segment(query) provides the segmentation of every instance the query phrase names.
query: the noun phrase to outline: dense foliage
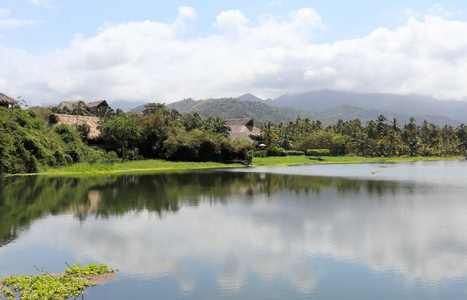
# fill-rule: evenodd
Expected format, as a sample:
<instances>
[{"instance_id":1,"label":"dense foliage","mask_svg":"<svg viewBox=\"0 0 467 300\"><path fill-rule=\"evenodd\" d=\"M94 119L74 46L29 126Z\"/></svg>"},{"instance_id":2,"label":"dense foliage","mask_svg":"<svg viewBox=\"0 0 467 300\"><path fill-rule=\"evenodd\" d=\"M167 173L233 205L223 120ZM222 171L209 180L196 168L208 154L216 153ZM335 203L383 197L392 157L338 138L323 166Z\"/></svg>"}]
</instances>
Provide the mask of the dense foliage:
<instances>
[{"instance_id":1,"label":"dense foliage","mask_svg":"<svg viewBox=\"0 0 467 300\"><path fill-rule=\"evenodd\" d=\"M288 121L293 119L299 114L305 115L310 118L316 118L316 113L311 111L306 111L288 107L277 107L261 102L245 101L232 98L222 98L220 99L212 99L196 101L191 99L187 99L174 103L168 105L170 108L175 109L182 113L192 113L197 112L204 118L213 117L211 118L219 117L224 119L239 118L253 118L258 122L265 122L270 121L275 122Z\"/></svg>"},{"instance_id":2,"label":"dense foliage","mask_svg":"<svg viewBox=\"0 0 467 300\"><path fill-rule=\"evenodd\" d=\"M310 149L327 149L332 156L350 155L371 157L414 156L440 156L465 155L467 144L467 126L462 124L457 127L447 125L441 127L425 120L419 126L413 117L406 125L400 124L396 118L389 121L382 115L363 124L359 119L348 121L338 120L335 124L325 127L322 121L296 117L294 121L275 123L269 121L258 125L262 131L254 143L244 140L233 140L229 138L230 129L221 117L202 117L207 113L203 111L181 114L177 109L170 109L159 103L147 103L141 113L134 112L124 113L118 109L116 114L112 109L104 108L91 113L100 118L101 129L104 143L103 148L115 151L93 150L84 143L86 128L80 131L65 125L59 125L51 129L45 126L44 116L36 117L36 111L45 114L45 110L0 109L0 174L11 173L31 173L38 172L42 166L57 166L68 165L78 162L114 162L117 158L135 160L139 159L156 158L178 161L206 162L251 161L252 156L260 157L265 156L298 155L292 150L299 150L305 153ZM233 109L245 101L225 99L216 103ZM78 114L91 114L85 106L77 106L71 113ZM202 103L191 100L184 100L196 111ZM255 144L263 143L267 146L265 150L252 152ZM250 107L253 111L257 104L249 102ZM246 117L239 112L235 117Z\"/></svg>"},{"instance_id":3,"label":"dense foliage","mask_svg":"<svg viewBox=\"0 0 467 300\"><path fill-rule=\"evenodd\" d=\"M87 161L112 161L116 158L113 154L102 151L97 151L87 147L75 129L63 124L57 126L53 129L46 127L43 119L37 117L33 110L12 109L0 108L0 174L13 173L31 173L38 172L41 166L56 166L67 165L78 162Z\"/></svg>"},{"instance_id":4,"label":"dense foliage","mask_svg":"<svg viewBox=\"0 0 467 300\"><path fill-rule=\"evenodd\" d=\"M269 122L261 125L262 133L262 139L270 146L282 147L287 150L292 148L304 151L308 149L328 149L331 155L350 155L373 157L414 156L443 156L466 155L467 143L467 127L464 123L456 127L447 125L441 127L424 120L421 125L417 125L415 119L411 118L409 123L402 125L395 118L389 122L382 114L375 120L370 120L364 126L359 119L348 121L339 120L336 124L323 128L322 122L308 119L303 120L298 116L294 122L276 124Z\"/></svg>"},{"instance_id":5,"label":"dense foliage","mask_svg":"<svg viewBox=\"0 0 467 300\"><path fill-rule=\"evenodd\" d=\"M129 113L125 116L115 118L107 122L103 128L104 137L122 145L126 141L125 145L119 153L125 158L124 150L129 147L127 157L131 159L139 158L161 158L173 161L207 161L220 162L234 160L246 160L251 161L250 151L254 145L250 142L245 140L232 140L228 138L230 128L225 125L225 121L219 118L208 118L204 119L197 113L181 115L177 110L166 108L164 104L148 103L143 110L143 114ZM128 132L117 137L115 133L119 128Z\"/></svg>"}]
</instances>

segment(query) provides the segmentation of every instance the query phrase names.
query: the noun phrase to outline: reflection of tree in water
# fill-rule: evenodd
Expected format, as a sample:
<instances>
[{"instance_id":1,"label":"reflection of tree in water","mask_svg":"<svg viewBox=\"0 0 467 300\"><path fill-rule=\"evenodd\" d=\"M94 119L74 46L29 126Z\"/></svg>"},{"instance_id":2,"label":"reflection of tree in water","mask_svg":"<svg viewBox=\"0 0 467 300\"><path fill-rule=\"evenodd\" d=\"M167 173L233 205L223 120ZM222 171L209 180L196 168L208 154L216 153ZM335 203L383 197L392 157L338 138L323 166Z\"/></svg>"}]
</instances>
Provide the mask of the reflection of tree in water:
<instances>
[{"instance_id":1,"label":"reflection of tree in water","mask_svg":"<svg viewBox=\"0 0 467 300\"><path fill-rule=\"evenodd\" d=\"M94 186L111 181L111 178L87 178L83 179L79 178L59 177L31 176L24 176L20 177L11 177L0 180L0 246L16 238L18 231L29 226L32 221L43 217L49 214L58 214L68 211L79 204L88 202L85 196L91 186Z\"/></svg>"},{"instance_id":2,"label":"reflection of tree in water","mask_svg":"<svg viewBox=\"0 0 467 300\"><path fill-rule=\"evenodd\" d=\"M259 173L246 173L206 171L198 172L164 173L145 175L129 175L106 177L87 177L81 178L36 176L11 178L0 180L0 246L16 238L19 229L28 227L32 221L47 215L72 212L82 221L90 214L105 218L112 215L121 215L127 212L148 210L156 213L161 217L168 212L176 212L183 206L198 206L201 202L212 204L226 204L232 195L236 195L236 201L254 201L255 195L262 194L271 199L272 195L280 191L309 194L318 193L327 188L335 188L341 192L353 192L357 194L364 187L371 194L381 195L389 190L393 192L398 188L397 183L380 181L364 181L335 178Z\"/></svg>"}]
</instances>

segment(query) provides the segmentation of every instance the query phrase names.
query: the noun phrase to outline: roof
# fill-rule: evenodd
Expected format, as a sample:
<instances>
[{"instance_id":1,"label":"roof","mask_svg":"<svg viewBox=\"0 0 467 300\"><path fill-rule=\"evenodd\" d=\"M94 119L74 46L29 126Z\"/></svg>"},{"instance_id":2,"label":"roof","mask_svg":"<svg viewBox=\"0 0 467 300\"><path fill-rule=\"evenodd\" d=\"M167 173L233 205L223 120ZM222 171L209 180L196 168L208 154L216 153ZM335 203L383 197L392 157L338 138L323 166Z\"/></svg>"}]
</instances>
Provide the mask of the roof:
<instances>
[{"instance_id":1,"label":"roof","mask_svg":"<svg viewBox=\"0 0 467 300\"><path fill-rule=\"evenodd\" d=\"M86 106L90 108L105 106L109 107L108 102L107 104L106 100L98 100L100 101L86 102L85 101ZM74 109L74 106L80 101L62 101L58 106L58 108L62 108L65 107L70 110L70 111Z\"/></svg>"},{"instance_id":2,"label":"roof","mask_svg":"<svg viewBox=\"0 0 467 300\"><path fill-rule=\"evenodd\" d=\"M54 125L65 124L71 127L75 127L78 120L78 125L85 124L89 125L90 131L87 138L90 140L94 140L101 137L101 131L97 128L101 125L100 122L100 118L96 117L86 116L68 115L62 114L52 114L49 118L49 125L54 126Z\"/></svg>"},{"instance_id":3,"label":"roof","mask_svg":"<svg viewBox=\"0 0 467 300\"><path fill-rule=\"evenodd\" d=\"M107 104L106 100L101 100L97 101L89 102L86 103L88 107L92 108L95 107L100 107L105 106L109 107L108 102Z\"/></svg>"},{"instance_id":4,"label":"roof","mask_svg":"<svg viewBox=\"0 0 467 300\"><path fill-rule=\"evenodd\" d=\"M10 97L2 93L0 93L0 104L7 105L13 105L17 103L17 101Z\"/></svg>"},{"instance_id":5,"label":"roof","mask_svg":"<svg viewBox=\"0 0 467 300\"><path fill-rule=\"evenodd\" d=\"M226 121L226 125L231 128L230 134L230 138L235 139L235 138L239 138L251 140L250 135L253 135L258 136L261 134L261 130L257 127L254 126L254 120L250 118L242 118L240 119L228 119L224 121Z\"/></svg>"},{"instance_id":6,"label":"roof","mask_svg":"<svg viewBox=\"0 0 467 300\"><path fill-rule=\"evenodd\" d=\"M225 120L228 126L234 125L232 126L239 125L245 126L249 125L254 126L254 119L250 118L241 118L237 119L227 119Z\"/></svg>"}]
</instances>

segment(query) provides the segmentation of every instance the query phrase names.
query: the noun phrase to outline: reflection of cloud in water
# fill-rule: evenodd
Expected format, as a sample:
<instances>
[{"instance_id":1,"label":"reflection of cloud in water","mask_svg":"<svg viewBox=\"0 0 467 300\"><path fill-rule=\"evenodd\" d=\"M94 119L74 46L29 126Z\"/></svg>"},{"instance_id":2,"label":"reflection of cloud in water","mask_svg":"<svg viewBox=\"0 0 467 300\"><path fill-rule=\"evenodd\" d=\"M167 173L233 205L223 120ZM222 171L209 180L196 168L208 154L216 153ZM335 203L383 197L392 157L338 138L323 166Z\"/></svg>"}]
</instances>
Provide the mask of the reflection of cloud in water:
<instances>
[{"instance_id":1,"label":"reflection of cloud in water","mask_svg":"<svg viewBox=\"0 0 467 300\"><path fill-rule=\"evenodd\" d=\"M219 285L225 295L230 295L238 293L241 289L245 280L243 280L246 275L246 266L241 263L235 255L228 255L225 259L222 266L217 278L218 285Z\"/></svg>"},{"instance_id":2,"label":"reflection of cloud in water","mask_svg":"<svg viewBox=\"0 0 467 300\"><path fill-rule=\"evenodd\" d=\"M91 258L119 268L124 273L137 276L161 277L173 274L179 281L180 289L189 292L195 288L196 280L187 275L187 260L200 261L210 265L218 266L217 283L225 294L236 294L241 290L248 276L256 275L267 282L285 278L300 292L307 294L312 292L320 277L318 271L311 268L307 259L313 256L324 256L347 262L362 262L376 272L397 271L410 280L418 279L427 282L466 276L467 264L467 252L466 235L467 230L466 203L463 199L464 191L424 187L424 192L400 187L388 193L379 193L375 196L362 189L358 197L337 191L333 188L325 188L318 194L308 195L279 191L267 200L260 195L255 195L255 202L247 205L232 200L226 205L201 205L197 207L184 207L175 214L169 214L162 220L151 212L128 212L121 216L103 220L88 218L84 223L70 222L55 224L53 219L41 225L54 228L41 228L42 232L49 230L57 231L58 243L65 244L79 256Z\"/></svg>"}]
</instances>

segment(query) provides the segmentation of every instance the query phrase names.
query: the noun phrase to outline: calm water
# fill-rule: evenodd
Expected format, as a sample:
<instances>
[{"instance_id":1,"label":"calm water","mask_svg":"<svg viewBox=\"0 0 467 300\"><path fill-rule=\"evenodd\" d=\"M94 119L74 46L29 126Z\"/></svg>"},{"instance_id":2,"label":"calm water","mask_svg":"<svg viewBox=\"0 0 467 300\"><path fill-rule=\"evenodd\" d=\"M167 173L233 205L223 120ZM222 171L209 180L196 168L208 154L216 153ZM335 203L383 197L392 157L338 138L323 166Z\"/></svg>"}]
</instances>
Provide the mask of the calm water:
<instances>
[{"instance_id":1,"label":"calm water","mask_svg":"<svg viewBox=\"0 0 467 300\"><path fill-rule=\"evenodd\" d=\"M15 274L38 274L35 266L50 272L64 271L67 263L103 263L119 269L118 279L99 287L90 288L84 299L395 299L467 299L467 161L446 162L305 166L284 168L228 170L89 178L49 177L27 177L0 181L0 277Z\"/></svg>"}]
</instances>

